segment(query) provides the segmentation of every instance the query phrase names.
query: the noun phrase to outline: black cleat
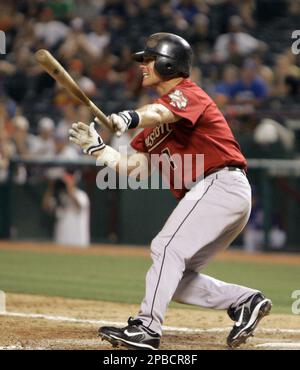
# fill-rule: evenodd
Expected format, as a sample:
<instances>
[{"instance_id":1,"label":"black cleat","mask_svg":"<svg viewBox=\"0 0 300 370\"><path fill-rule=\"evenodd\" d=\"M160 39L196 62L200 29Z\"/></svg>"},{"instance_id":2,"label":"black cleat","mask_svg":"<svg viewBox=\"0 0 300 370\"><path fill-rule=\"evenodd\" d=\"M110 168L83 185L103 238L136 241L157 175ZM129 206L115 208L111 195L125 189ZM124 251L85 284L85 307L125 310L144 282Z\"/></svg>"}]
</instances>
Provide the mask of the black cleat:
<instances>
[{"instance_id":1,"label":"black cleat","mask_svg":"<svg viewBox=\"0 0 300 370\"><path fill-rule=\"evenodd\" d=\"M154 332L143 325L142 321L138 319L134 319L130 317L128 320L128 326L123 328L109 327L99 327L99 335L102 339L110 342L114 347L123 346L133 349L150 350L156 350L159 348L160 340L160 335Z\"/></svg>"},{"instance_id":2,"label":"black cleat","mask_svg":"<svg viewBox=\"0 0 300 370\"><path fill-rule=\"evenodd\" d=\"M252 336L255 329L260 320L265 316L269 314L272 307L272 302L260 293L256 293L248 298L248 299L235 308L230 307L227 311L229 316L235 323L227 338L227 343L230 348L235 348L246 342L248 337Z\"/></svg>"}]
</instances>

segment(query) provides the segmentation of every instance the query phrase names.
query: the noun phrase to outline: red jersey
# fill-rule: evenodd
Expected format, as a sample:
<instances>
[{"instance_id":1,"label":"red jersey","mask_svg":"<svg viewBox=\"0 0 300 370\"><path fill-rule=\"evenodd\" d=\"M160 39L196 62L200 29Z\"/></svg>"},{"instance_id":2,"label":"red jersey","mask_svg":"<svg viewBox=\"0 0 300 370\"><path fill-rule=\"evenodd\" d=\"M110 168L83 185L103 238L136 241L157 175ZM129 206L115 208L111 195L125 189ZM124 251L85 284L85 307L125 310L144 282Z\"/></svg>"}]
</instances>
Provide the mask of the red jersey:
<instances>
[{"instance_id":1,"label":"red jersey","mask_svg":"<svg viewBox=\"0 0 300 370\"><path fill-rule=\"evenodd\" d=\"M180 121L170 124L162 124L152 128L146 128L132 140L131 146L138 151L156 155L167 154L171 163L173 174L170 179L170 189L177 199L181 199L188 190L187 186L178 187L174 186L176 179L181 178L188 172L189 178L194 182L203 175L218 168L230 165L245 168L247 164L245 159L241 152L240 147L235 139L229 126L223 115L209 96L199 87L189 79L184 79L166 94L154 101L165 106L176 115L181 117ZM204 161L202 166L194 158L202 154ZM188 165L184 159L188 155L192 155L192 161ZM178 164L181 157L183 165L177 166L176 161Z\"/></svg>"}]
</instances>

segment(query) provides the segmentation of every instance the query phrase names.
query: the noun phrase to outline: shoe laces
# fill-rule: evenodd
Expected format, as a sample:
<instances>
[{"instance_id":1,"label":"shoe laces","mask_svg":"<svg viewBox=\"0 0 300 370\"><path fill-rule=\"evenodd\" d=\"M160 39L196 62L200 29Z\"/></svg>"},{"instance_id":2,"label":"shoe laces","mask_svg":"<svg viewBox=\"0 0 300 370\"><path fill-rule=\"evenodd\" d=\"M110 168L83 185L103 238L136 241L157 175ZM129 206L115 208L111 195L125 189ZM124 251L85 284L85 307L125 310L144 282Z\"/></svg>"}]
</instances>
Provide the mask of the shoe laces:
<instances>
[{"instance_id":1,"label":"shoe laces","mask_svg":"<svg viewBox=\"0 0 300 370\"><path fill-rule=\"evenodd\" d=\"M141 329L147 333L153 336L161 338L159 337L161 336L149 328L144 326L142 320L140 319L134 319L133 317L129 317L128 322L128 326L139 326L140 328Z\"/></svg>"},{"instance_id":2,"label":"shoe laces","mask_svg":"<svg viewBox=\"0 0 300 370\"><path fill-rule=\"evenodd\" d=\"M254 301L254 306L259 298L259 300L263 299L263 298L262 294L258 293L251 296L239 305L234 309L234 315L236 320L237 316L239 319L242 310L243 308L243 316L244 318L248 318L250 315L253 308L253 303Z\"/></svg>"},{"instance_id":3,"label":"shoe laces","mask_svg":"<svg viewBox=\"0 0 300 370\"><path fill-rule=\"evenodd\" d=\"M128 321L128 325L131 326L138 326L143 324L142 320L138 319L134 319L133 317L129 317Z\"/></svg>"}]
</instances>

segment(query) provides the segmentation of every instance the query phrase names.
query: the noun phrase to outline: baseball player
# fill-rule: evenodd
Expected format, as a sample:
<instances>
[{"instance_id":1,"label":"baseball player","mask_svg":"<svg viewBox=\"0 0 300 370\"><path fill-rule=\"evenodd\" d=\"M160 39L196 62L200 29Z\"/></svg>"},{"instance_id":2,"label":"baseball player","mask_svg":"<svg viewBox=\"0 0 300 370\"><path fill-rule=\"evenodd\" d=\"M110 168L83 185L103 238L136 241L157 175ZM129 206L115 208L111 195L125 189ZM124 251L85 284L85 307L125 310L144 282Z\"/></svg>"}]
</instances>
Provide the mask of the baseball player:
<instances>
[{"instance_id":1,"label":"baseball player","mask_svg":"<svg viewBox=\"0 0 300 370\"><path fill-rule=\"evenodd\" d=\"M251 203L251 190L245 173L246 161L224 117L210 97L199 87L189 79L192 63L192 50L187 41L177 35L166 33L156 33L149 37L143 50L132 55L140 65L143 78L143 87L154 87L160 97L154 102L139 109L112 114L109 118L117 131L122 132L136 127L145 129L132 140L131 145L137 152L128 157L127 175L138 166L147 169L153 155L167 155L171 164L173 158L187 155L204 155L204 166L201 178L198 174L197 161L193 161L189 169L192 180L200 179L190 190L186 185L179 188L174 185L177 177L183 176L184 170L176 171L176 165L172 166L173 175L170 179L170 188L179 202L162 229L151 243L151 255L153 263L147 274L145 296L136 317L128 319L128 324L125 328L109 327L101 327L98 334L114 346L121 345L131 348L146 349L159 349L162 332L162 326L166 310L171 300L187 304L197 305L202 307L227 310L229 316L235 323L227 338L228 347L236 347L245 342L252 334L259 321L270 312L272 304L261 292L246 287L218 280L198 272L213 258L216 253L228 247L246 225L250 213ZM98 162L119 171L124 170L123 165L124 159L119 152L104 143L101 137L94 128L94 123L88 125L80 122L73 125L70 131L70 140L80 146L84 152L97 158ZM188 197L192 190L194 196Z\"/></svg>"}]
</instances>

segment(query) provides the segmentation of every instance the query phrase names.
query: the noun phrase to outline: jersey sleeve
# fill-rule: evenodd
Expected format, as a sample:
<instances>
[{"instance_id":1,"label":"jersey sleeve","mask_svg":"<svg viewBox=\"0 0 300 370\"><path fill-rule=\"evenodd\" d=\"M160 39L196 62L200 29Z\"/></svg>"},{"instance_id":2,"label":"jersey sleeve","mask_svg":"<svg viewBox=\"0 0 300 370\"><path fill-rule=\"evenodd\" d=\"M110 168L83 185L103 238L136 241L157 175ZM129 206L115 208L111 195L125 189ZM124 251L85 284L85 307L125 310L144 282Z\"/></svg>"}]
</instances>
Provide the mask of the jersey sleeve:
<instances>
[{"instance_id":1,"label":"jersey sleeve","mask_svg":"<svg viewBox=\"0 0 300 370\"><path fill-rule=\"evenodd\" d=\"M163 105L178 116L183 118L189 121L193 125L195 124L204 112L207 107L211 102L207 95L203 91L203 95L200 89L196 89L184 87L175 87L172 91L159 98L156 102Z\"/></svg>"},{"instance_id":2,"label":"jersey sleeve","mask_svg":"<svg viewBox=\"0 0 300 370\"><path fill-rule=\"evenodd\" d=\"M130 144L131 145L133 149L137 150L138 152L142 152L147 153L148 151L145 144L144 133L144 131L142 131L135 137L133 139Z\"/></svg>"}]
</instances>

